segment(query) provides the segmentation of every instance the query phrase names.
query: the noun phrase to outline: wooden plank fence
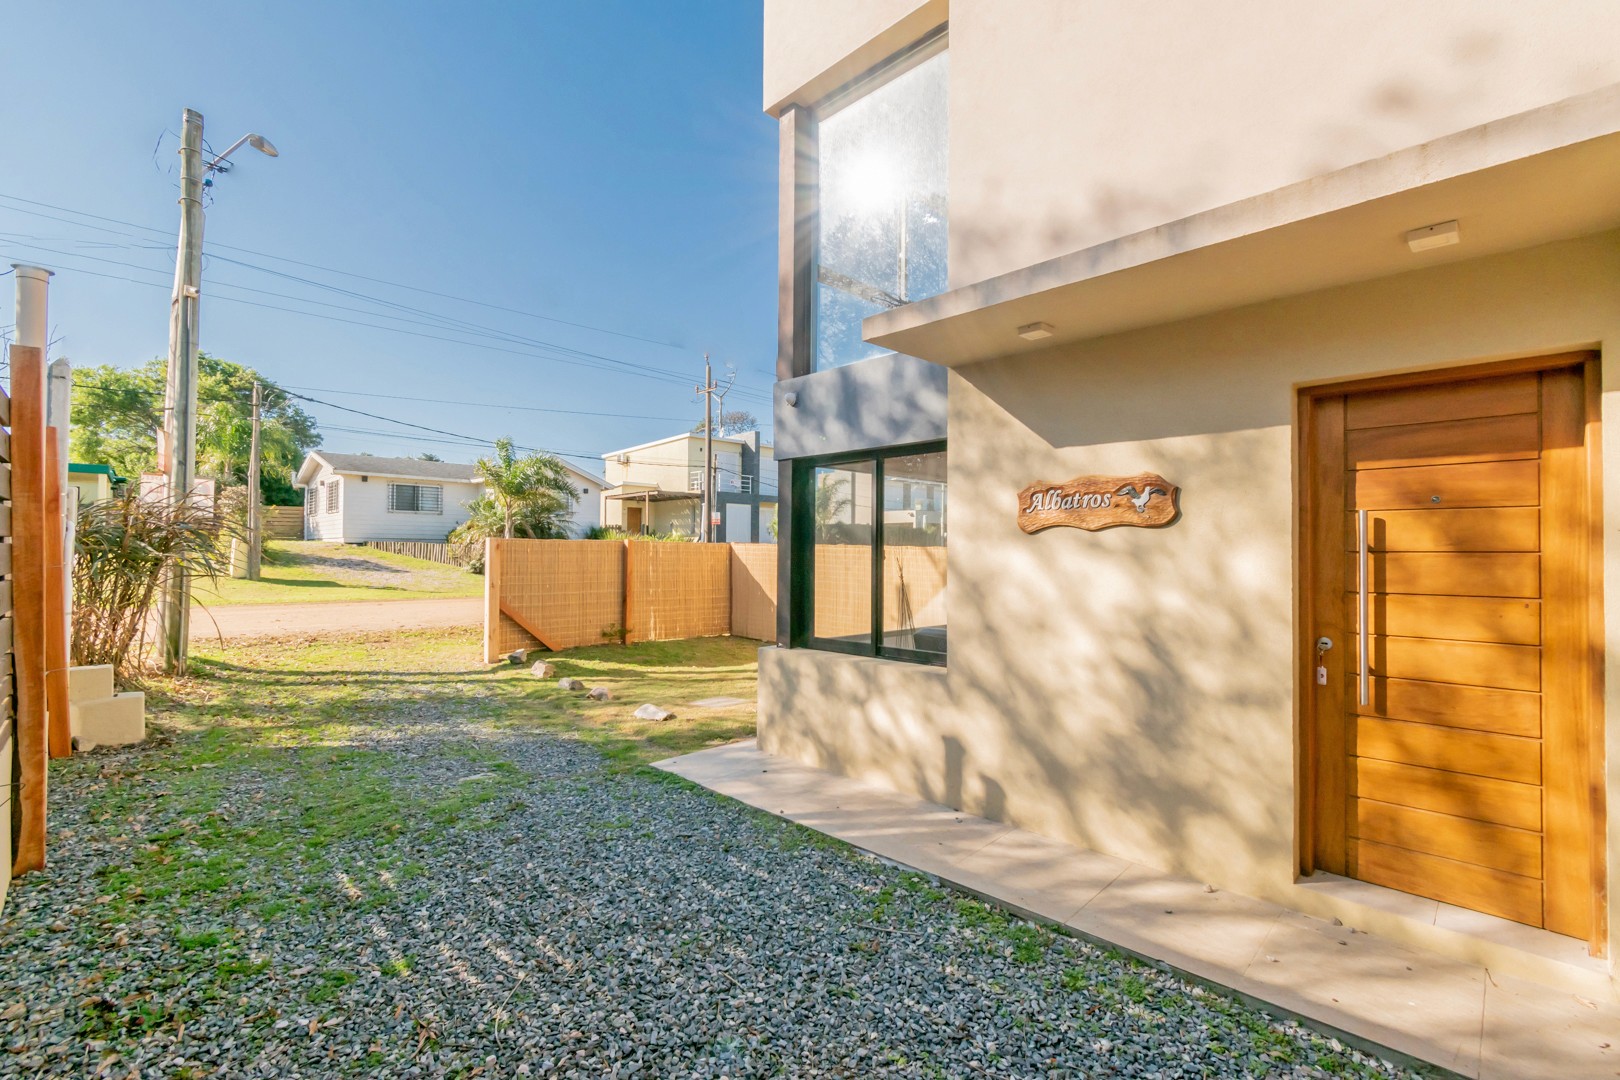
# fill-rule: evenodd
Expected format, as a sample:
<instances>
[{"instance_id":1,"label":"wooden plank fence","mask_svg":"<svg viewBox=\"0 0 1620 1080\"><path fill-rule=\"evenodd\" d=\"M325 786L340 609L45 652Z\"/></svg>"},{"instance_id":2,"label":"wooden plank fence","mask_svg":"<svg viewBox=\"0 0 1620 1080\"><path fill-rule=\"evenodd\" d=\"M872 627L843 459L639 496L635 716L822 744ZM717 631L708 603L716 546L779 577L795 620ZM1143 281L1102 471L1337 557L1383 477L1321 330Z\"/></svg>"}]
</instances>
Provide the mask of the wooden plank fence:
<instances>
[{"instance_id":1,"label":"wooden plank fence","mask_svg":"<svg viewBox=\"0 0 1620 1080\"><path fill-rule=\"evenodd\" d=\"M639 541L519 540L486 540L485 573L485 655L491 663L511 652L542 647L560 649L605 643L623 637L627 642L666 640L729 634L775 640L775 544L697 544Z\"/></svg>"},{"instance_id":2,"label":"wooden plank fence","mask_svg":"<svg viewBox=\"0 0 1620 1080\"><path fill-rule=\"evenodd\" d=\"M453 555L451 546L446 542L377 540L365 542L368 546L384 551L448 565L457 566L462 565Z\"/></svg>"},{"instance_id":3,"label":"wooden plank fence","mask_svg":"<svg viewBox=\"0 0 1620 1080\"><path fill-rule=\"evenodd\" d=\"M15 745L16 722L13 648L14 632L12 557L12 441L8 429L11 424L11 400L9 394L0 388L0 454L0 526L0 588L0 905L4 900L12 875L20 808L16 794L20 789L22 773ZM15 364L18 350L13 347L10 360Z\"/></svg>"},{"instance_id":4,"label":"wooden plank fence","mask_svg":"<svg viewBox=\"0 0 1620 1080\"><path fill-rule=\"evenodd\" d=\"M302 540L304 527L304 508L300 506L262 506L261 511L261 521L264 538L272 540Z\"/></svg>"}]
</instances>

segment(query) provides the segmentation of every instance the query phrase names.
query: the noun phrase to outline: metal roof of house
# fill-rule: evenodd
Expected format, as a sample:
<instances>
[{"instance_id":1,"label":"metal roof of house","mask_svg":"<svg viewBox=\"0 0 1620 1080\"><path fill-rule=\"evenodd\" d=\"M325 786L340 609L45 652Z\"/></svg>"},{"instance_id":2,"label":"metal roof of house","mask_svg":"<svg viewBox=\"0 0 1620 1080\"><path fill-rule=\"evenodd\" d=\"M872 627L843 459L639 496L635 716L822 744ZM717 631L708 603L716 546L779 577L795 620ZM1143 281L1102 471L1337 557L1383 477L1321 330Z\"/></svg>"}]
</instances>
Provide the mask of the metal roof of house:
<instances>
[{"instance_id":1,"label":"metal roof of house","mask_svg":"<svg viewBox=\"0 0 1620 1080\"><path fill-rule=\"evenodd\" d=\"M411 458L395 458L361 454L344 454L313 450L308 457L325 461L335 472L385 476L412 479L426 479L469 482L477 482L479 478L475 466L471 464L428 461Z\"/></svg>"},{"instance_id":2,"label":"metal roof of house","mask_svg":"<svg viewBox=\"0 0 1620 1080\"><path fill-rule=\"evenodd\" d=\"M414 458L396 458L362 454L343 454L317 450L309 452L295 479L295 486L305 484L313 473L309 463L314 460L325 462L336 472L397 478L483 483L474 464L426 461ZM603 480L564 461L563 466L573 475L598 487L605 486Z\"/></svg>"}]
</instances>

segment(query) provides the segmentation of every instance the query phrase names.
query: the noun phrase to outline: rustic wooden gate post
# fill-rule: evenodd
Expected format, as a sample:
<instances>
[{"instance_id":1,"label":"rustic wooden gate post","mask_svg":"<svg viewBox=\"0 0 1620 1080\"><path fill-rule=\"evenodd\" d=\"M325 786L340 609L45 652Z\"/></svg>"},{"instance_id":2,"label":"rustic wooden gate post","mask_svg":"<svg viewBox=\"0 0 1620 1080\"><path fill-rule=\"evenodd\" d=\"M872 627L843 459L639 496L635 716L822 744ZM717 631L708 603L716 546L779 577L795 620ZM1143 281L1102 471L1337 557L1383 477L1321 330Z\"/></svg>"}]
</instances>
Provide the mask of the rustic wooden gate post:
<instances>
[{"instance_id":1,"label":"rustic wooden gate post","mask_svg":"<svg viewBox=\"0 0 1620 1080\"><path fill-rule=\"evenodd\" d=\"M12 481L14 652L16 693L16 743L20 772L16 795L19 811L13 870L17 875L45 867L45 854L48 738L46 712L45 601L45 377L43 352L39 347L10 346L12 415Z\"/></svg>"},{"instance_id":2,"label":"rustic wooden gate post","mask_svg":"<svg viewBox=\"0 0 1620 1080\"><path fill-rule=\"evenodd\" d=\"M69 708L68 633L66 614L66 578L65 541L58 429L51 425L47 428L44 509L45 537L44 568L46 689L49 757L56 758L71 756L72 742Z\"/></svg>"}]
</instances>

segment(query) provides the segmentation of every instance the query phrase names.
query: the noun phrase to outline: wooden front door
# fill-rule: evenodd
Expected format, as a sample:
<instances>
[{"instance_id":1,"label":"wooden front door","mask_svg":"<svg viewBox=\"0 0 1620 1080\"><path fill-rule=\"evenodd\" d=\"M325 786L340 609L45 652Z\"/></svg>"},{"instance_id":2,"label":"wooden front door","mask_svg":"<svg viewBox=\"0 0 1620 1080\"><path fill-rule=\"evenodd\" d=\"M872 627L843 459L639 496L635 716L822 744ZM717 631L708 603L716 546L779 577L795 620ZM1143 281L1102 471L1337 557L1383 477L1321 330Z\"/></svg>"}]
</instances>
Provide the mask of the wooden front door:
<instances>
[{"instance_id":1,"label":"wooden front door","mask_svg":"<svg viewBox=\"0 0 1620 1080\"><path fill-rule=\"evenodd\" d=\"M1597 427L1588 406L1588 361L1583 356L1559 368L1419 385L1314 394L1308 404L1308 596L1306 777L1311 789L1306 870L1321 869L1580 938L1594 939L1597 931L1596 819L1602 812L1594 762L1597 672L1592 562L1595 516L1588 463ZM1364 618L1369 630L1364 653L1358 635Z\"/></svg>"}]
</instances>

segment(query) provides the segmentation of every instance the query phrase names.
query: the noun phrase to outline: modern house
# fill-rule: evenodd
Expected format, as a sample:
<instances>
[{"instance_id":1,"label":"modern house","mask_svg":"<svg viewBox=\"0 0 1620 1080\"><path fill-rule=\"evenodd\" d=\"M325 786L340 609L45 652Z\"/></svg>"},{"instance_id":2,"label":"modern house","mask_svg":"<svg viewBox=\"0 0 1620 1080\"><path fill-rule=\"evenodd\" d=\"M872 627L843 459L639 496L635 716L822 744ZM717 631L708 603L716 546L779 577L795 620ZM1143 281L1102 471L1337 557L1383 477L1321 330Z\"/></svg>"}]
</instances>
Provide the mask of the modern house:
<instances>
[{"instance_id":1,"label":"modern house","mask_svg":"<svg viewBox=\"0 0 1620 1080\"><path fill-rule=\"evenodd\" d=\"M1152 867L1558 985L1613 984L1620 914L1620 694L1605 640L1620 633L1620 550L1601 525L1619 520L1620 441L1601 434L1620 397L1620 8L1604 3L1120 5L1074 0L885 0L832 6L765 0L764 106L780 123L779 357L774 429L782 492L778 645L760 653L760 747Z\"/></svg>"},{"instance_id":2,"label":"modern house","mask_svg":"<svg viewBox=\"0 0 1620 1080\"><path fill-rule=\"evenodd\" d=\"M483 484L474 465L357 454L339 454L321 450L308 453L295 478L295 485L305 491L305 538L350 543L377 540L414 540L441 541L468 517L467 505L483 493ZM572 480L579 492L574 502L573 533L580 535L597 524L602 480L567 465Z\"/></svg>"},{"instance_id":3,"label":"modern house","mask_svg":"<svg viewBox=\"0 0 1620 1080\"><path fill-rule=\"evenodd\" d=\"M602 498L601 523L635 534L646 533L698 537L701 527L705 440L701 434L685 433L602 455L607 488ZM715 507L712 539L729 542L774 542L777 507L777 473L772 445L763 443L757 430L713 439Z\"/></svg>"}]
</instances>

